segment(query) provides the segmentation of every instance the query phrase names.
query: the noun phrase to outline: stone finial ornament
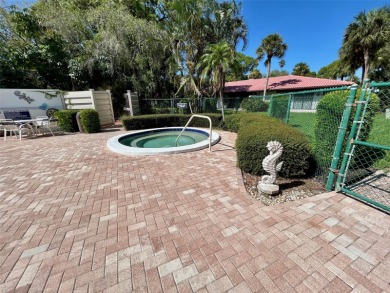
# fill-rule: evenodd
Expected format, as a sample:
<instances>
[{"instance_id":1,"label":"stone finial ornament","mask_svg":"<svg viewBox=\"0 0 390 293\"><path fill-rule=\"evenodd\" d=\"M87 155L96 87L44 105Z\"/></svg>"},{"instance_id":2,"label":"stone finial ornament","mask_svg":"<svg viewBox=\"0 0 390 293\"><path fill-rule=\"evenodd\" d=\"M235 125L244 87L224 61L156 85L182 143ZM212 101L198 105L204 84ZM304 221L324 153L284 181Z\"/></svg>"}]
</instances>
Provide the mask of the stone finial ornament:
<instances>
[{"instance_id":1,"label":"stone finial ornament","mask_svg":"<svg viewBox=\"0 0 390 293\"><path fill-rule=\"evenodd\" d=\"M264 193L269 194L275 194L279 193L279 186L275 184L277 172L281 170L283 162L276 164L278 159L282 155L283 149L282 145L276 141L269 141L266 148L270 151L269 155L265 157L262 163L263 169L271 175L266 175L262 176L261 180L258 185L258 190Z\"/></svg>"}]
</instances>

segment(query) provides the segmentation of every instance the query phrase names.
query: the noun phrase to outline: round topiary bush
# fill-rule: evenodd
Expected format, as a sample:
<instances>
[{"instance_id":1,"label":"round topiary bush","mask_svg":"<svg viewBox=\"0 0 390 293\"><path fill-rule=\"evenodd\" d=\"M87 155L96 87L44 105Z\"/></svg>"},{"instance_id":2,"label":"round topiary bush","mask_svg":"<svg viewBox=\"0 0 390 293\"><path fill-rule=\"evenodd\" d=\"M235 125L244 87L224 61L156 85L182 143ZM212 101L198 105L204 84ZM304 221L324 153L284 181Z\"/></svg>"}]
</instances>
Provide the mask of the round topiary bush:
<instances>
[{"instance_id":1,"label":"round topiary bush","mask_svg":"<svg viewBox=\"0 0 390 293\"><path fill-rule=\"evenodd\" d=\"M274 118L258 116L256 120L249 118L240 127L236 141L237 161L238 167L244 172L260 176L265 174L263 170L262 163L263 159L270 154L266 146L269 141L275 140L281 143L284 149L280 161L284 161L282 169L279 173L279 175L286 178L295 177L306 177L310 168L311 154L310 142L304 134L290 126Z\"/></svg>"},{"instance_id":2,"label":"round topiary bush","mask_svg":"<svg viewBox=\"0 0 390 293\"><path fill-rule=\"evenodd\" d=\"M96 110L92 109L85 109L80 112L80 118L82 126L85 132L90 133L100 132L101 126L98 112Z\"/></svg>"},{"instance_id":3,"label":"round topiary bush","mask_svg":"<svg viewBox=\"0 0 390 293\"><path fill-rule=\"evenodd\" d=\"M58 126L62 131L67 132L78 132L79 130L76 118L76 116L79 111L77 110L61 110L56 112L55 111L54 115L58 120Z\"/></svg>"}]
</instances>

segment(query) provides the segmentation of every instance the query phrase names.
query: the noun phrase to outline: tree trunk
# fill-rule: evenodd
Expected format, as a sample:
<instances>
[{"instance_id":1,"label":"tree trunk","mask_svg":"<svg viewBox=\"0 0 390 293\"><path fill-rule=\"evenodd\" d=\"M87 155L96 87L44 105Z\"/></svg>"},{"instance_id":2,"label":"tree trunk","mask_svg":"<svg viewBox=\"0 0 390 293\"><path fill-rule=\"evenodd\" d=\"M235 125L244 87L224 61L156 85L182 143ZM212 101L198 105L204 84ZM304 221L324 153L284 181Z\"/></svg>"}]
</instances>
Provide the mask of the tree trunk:
<instances>
[{"instance_id":1,"label":"tree trunk","mask_svg":"<svg viewBox=\"0 0 390 293\"><path fill-rule=\"evenodd\" d=\"M269 59L269 61L267 63L267 74L265 86L263 94L263 102L265 99L267 90L269 79L270 70L271 64L271 59Z\"/></svg>"},{"instance_id":2,"label":"tree trunk","mask_svg":"<svg viewBox=\"0 0 390 293\"><path fill-rule=\"evenodd\" d=\"M364 82L366 80L368 80L369 68L369 54L368 49L364 49L364 63L362 69L362 77L363 75L362 82L362 86Z\"/></svg>"}]
</instances>

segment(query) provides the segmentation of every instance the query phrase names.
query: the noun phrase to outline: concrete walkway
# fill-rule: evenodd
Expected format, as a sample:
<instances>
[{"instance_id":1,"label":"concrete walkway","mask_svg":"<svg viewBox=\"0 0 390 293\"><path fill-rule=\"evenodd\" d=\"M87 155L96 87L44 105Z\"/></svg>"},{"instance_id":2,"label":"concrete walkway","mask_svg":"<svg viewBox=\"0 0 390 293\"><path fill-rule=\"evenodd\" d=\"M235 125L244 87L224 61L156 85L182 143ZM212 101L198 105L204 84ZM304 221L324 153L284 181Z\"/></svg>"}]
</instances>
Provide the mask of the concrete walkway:
<instances>
[{"instance_id":1,"label":"concrete walkway","mask_svg":"<svg viewBox=\"0 0 390 293\"><path fill-rule=\"evenodd\" d=\"M234 147L235 134L220 131L223 140L209 154L206 150L192 153L164 156L126 157L112 153L106 147L106 140L120 132L115 131L96 134L79 134L31 139L0 141L0 292L178 292L351 292L390 292L390 217L365 205L340 194L330 193L281 205L266 207L246 194L236 164Z\"/></svg>"}]
</instances>

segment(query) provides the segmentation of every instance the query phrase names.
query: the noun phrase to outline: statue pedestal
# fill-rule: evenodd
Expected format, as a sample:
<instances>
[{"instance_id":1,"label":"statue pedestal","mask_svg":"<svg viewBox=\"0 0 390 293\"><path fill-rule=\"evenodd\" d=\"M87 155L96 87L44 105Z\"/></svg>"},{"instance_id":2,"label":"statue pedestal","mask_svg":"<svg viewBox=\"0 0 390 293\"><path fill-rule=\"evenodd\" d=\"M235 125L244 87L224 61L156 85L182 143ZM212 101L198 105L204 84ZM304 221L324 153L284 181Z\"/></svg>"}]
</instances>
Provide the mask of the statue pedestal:
<instances>
[{"instance_id":1,"label":"statue pedestal","mask_svg":"<svg viewBox=\"0 0 390 293\"><path fill-rule=\"evenodd\" d=\"M269 184L261 182L258 185L258 191L262 192L263 193L271 195L275 195L279 193L279 186L275 184Z\"/></svg>"}]
</instances>

